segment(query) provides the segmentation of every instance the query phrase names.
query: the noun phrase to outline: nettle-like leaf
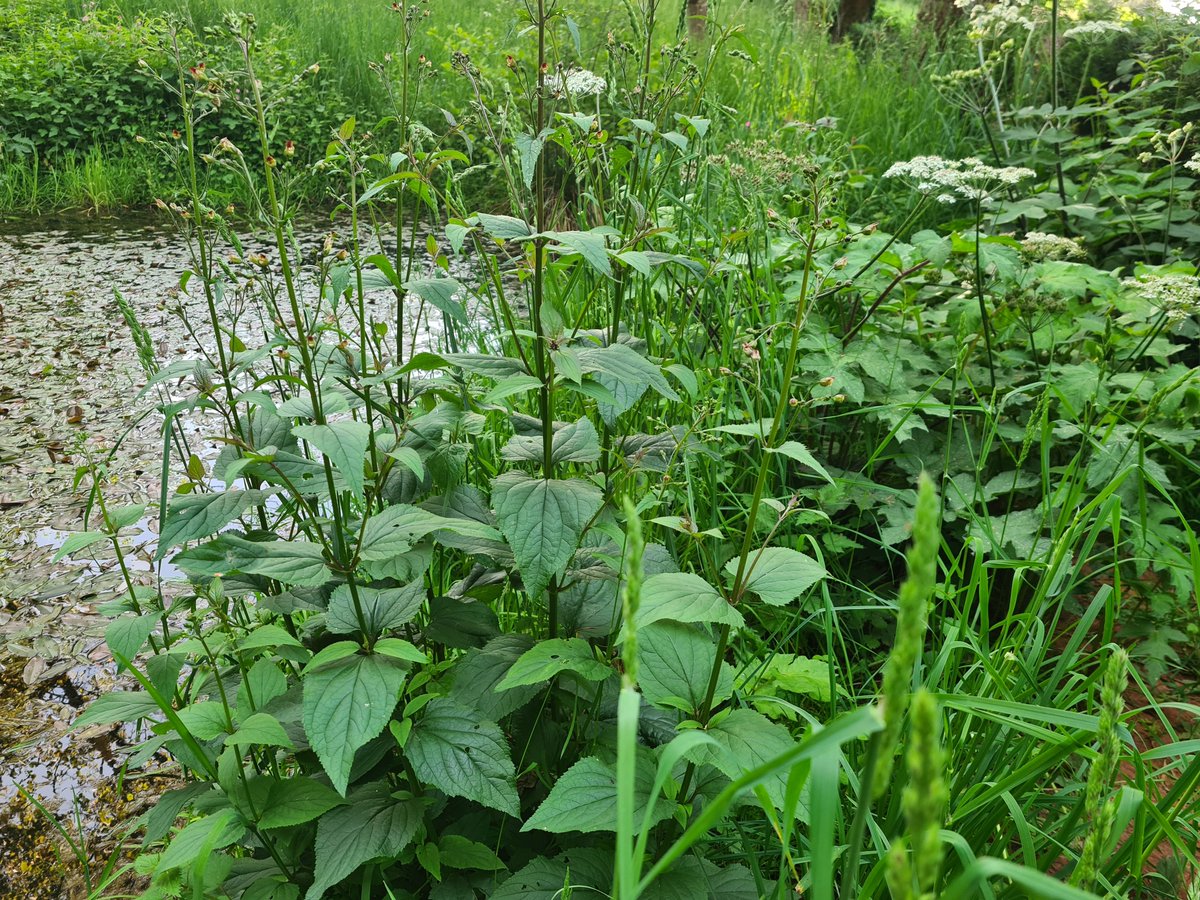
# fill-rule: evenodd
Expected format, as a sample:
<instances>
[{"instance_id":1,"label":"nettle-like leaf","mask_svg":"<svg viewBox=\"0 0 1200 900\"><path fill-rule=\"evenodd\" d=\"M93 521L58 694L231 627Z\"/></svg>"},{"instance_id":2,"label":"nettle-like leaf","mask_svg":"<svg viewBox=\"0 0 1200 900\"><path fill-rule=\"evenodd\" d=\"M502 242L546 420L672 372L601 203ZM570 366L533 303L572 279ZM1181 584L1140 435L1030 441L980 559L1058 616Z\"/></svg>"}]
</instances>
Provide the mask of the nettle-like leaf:
<instances>
[{"instance_id":1,"label":"nettle-like leaf","mask_svg":"<svg viewBox=\"0 0 1200 900\"><path fill-rule=\"evenodd\" d=\"M358 598L369 636L373 639L387 631L408 623L420 610L425 600L424 580L420 578L403 587L379 589L362 586L357 587ZM354 603L353 595L348 584L337 587L330 598L326 619L327 630L336 634L348 634L360 632L360 625Z\"/></svg>"},{"instance_id":2,"label":"nettle-like leaf","mask_svg":"<svg viewBox=\"0 0 1200 900\"><path fill-rule=\"evenodd\" d=\"M395 799L387 782L374 782L349 792L347 805L337 807L322 815L318 822L315 849L314 882L306 894L306 900L320 900L328 889L346 878L362 865L376 858L394 859L412 842L422 823L423 803L417 799Z\"/></svg>"},{"instance_id":3,"label":"nettle-like leaf","mask_svg":"<svg viewBox=\"0 0 1200 900\"><path fill-rule=\"evenodd\" d=\"M616 343L605 347L580 350L578 354L581 370L586 373L595 373L603 386L613 393L616 403L600 403L601 416L611 427L619 416L630 409L640 399L647 389L652 388L664 398L676 401L680 399L658 366L641 356L627 344Z\"/></svg>"},{"instance_id":4,"label":"nettle-like leaf","mask_svg":"<svg viewBox=\"0 0 1200 900\"><path fill-rule=\"evenodd\" d=\"M750 560L753 568L747 581L747 589L756 594L766 603L777 606L785 605L800 596L829 574L820 562L798 551L787 548L771 547L763 550L757 557L751 556ZM726 564L725 571L731 576L736 576L739 560L735 557Z\"/></svg>"},{"instance_id":5,"label":"nettle-like leaf","mask_svg":"<svg viewBox=\"0 0 1200 900\"><path fill-rule=\"evenodd\" d=\"M794 748L796 744L785 727L772 722L760 713L749 709L735 709L716 719L707 727L706 732L720 746L699 745L686 755L695 762L713 765L732 780L751 770ZM778 810L783 808L787 781L787 771L769 777L764 785L771 800Z\"/></svg>"},{"instance_id":6,"label":"nettle-like leaf","mask_svg":"<svg viewBox=\"0 0 1200 900\"><path fill-rule=\"evenodd\" d=\"M233 534L223 534L217 538L178 554L172 558L172 563L191 576L223 577L232 572L268 577L290 586L317 587L332 581L332 574L326 565L322 549L319 545L299 540L285 541L251 541Z\"/></svg>"},{"instance_id":7,"label":"nettle-like leaf","mask_svg":"<svg viewBox=\"0 0 1200 900\"><path fill-rule=\"evenodd\" d=\"M541 595L551 579L565 568L577 549L584 529L603 505L603 494L599 488L580 479L563 480L541 479L517 472L508 472L494 479L492 489L492 505L502 532L511 547L527 593L535 599Z\"/></svg>"},{"instance_id":8,"label":"nettle-like leaf","mask_svg":"<svg viewBox=\"0 0 1200 900\"><path fill-rule=\"evenodd\" d=\"M611 892L613 865L611 852L597 847L578 847L567 851L554 859L537 857L509 878L491 894L492 900L562 900L565 887L582 888L573 892L572 896L588 895L609 896Z\"/></svg>"},{"instance_id":9,"label":"nettle-like leaf","mask_svg":"<svg viewBox=\"0 0 1200 900\"><path fill-rule=\"evenodd\" d=\"M615 832L617 828L617 792L615 767L595 757L587 757L579 761L557 780L548 796L524 825L521 831L540 830L554 833L607 831ZM640 824L651 801L650 793L654 786L656 766L647 753L637 757L635 772L635 803L633 821ZM671 816L674 803L659 795L655 799L651 822L657 823Z\"/></svg>"},{"instance_id":10,"label":"nettle-like leaf","mask_svg":"<svg viewBox=\"0 0 1200 900\"><path fill-rule=\"evenodd\" d=\"M358 556L365 562L380 562L389 560L409 551L417 541L429 534L441 530L486 539L495 539L500 536L493 527L480 522L459 518L448 518L409 504L398 504L388 507L372 517L365 526Z\"/></svg>"},{"instance_id":11,"label":"nettle-like leaf","mask_svg":"<svg viewBox=\"0 0 1200 900\"><path fill-rule=\"evenodd\" d=\"M161 526L155 559L162 559L171 548L212 535L236 519L246 510L262 502L265 497L264 492L256 490L228 490L216 493L185 495L172 498Z\"/></svg>"},{"instance_id":12,"label":"nettle-like leaf","mask_svg":"<svg viewBox=\"0 0 1200 900\"><path fill-rule=\"evenodd\" d=\"M461 323L466 324L467 320L466 312L461 301L455 296L463 292L463 287L456 279L449 277L414 279L403 284L405 289L415 294L442 312Z\"/></svg>"},{"instance_id":13,"label":"nettle-like leaf","mask_svg":"<svg viewBox=\"0 0 1200 900\"><path fill-rule=\"evenodd\" d=\"M323 784L309 777L301 777L271 780L258 823L258 828L269 829L294 826L310 821L347 802L339 794Z\"/></svg>"},{"instance_id":14,"label":"nettle-like leaf","mask_svg":"<svg viewBox=\"0 0 1200 900\"><path fill-rule=\"evenodd\" d=\"M504 677L495 687L495 691L505 691L514 688L542 683L565 671L571 671L590 681L601 681L615 672L610 666L596 659L591 646L582 638L556 639L543 640L524 653L513 664Z\"/></svg>"},{"instance_id":15,"label":"nettle-like leaf","mask_svg":"<svg viewBox=\"0 0 1200 900\"><path fill-rule=\"evenodd\" d=\"M481 648L473 648L458 659L453 668L453 683L449 696L467 706L478 710L484 718L497 722L531 700L542 690L540 683L498 692L494 688L505 676L522 653L530 648L533 639L521 634L505 634L494 638Z\"/></svg>"},{"instance_id":16,"label":"nettle-like leaf","mask_svg":"<svg viewBox=\"0 0 1200 900\"><path fill-rule=\"evenodd\" d=\"M161 872L188 866L201 857L238 841L246 831L246 827L233 809L225 808L192 822L179 831L173 838L158 862L156 871Z\"/></svg>"},{"instance_id":17,"label":"nettle-like leaf","mask_svg":"<svg viewBox=\"0 0 1200 900\"><path fill-rule=\"evenodd\" d=\"M160 709L149 693L141 692L115 691L101 696L92 702L72 724L72 728L80 728L86 725L133 722L139 719L159 714Z\"/></svg>"},{"instance_id":18,"label":"nettle-like leaf","mask_svg":"<svg viewBox=\"0 0 1200 900\"><path fill-rule=\"evenodd\" d=\"M418 778L451 796L462 797L516 817L520 814L518 798L515 787L515 769L506 739L496 724L485 719L477 712L448 697L437 697L428 703L414 726L405 746L405 752Z\"/></svg>"},{"instance_id":19,"label":"nettle-like leaf","mask_svg":"<svg viewBox=\"0 0 1200 900\"><path fill-rule=\"evenodd\" d=\"M406 676L406 668L401 662L380 654L359 655L336 660L327 665L305 672L303 693L303 714L305 733L336 789L345 795L355 751L382 732L390 718Z\"/></svg>"},{"instance_id":20,"label":"nettle-like leaf","mask_svg":"<svg viewBox=\"0 0 1200 900\"><path fill-rule=\"evenodd\" d=\"M705 623L726 624L739 629L744 625L744 617L715 588L697 575L686 573L663 573L649 577L643 584L637 618L638 626L645 626L665 619L686 623Z\"/></svg>"},{"instance_id":21,"label":"nettle-like leaf","mask_svg":"<svg viewBox=\"0 0 1200 900\"><path fill-rule=\"evenodd\" d=\"M365 483L364 462L369 444L371 429L366 423L348 420L322 425L298 425L291 430L294 435L316 447L333 465L345 480L347 485L356 496L362 497Z\"/></svg>"},{"instance_id":22,"label":"nettle-like leaf","mask_svg":"<svg viewBox=\"0 0 1200 900\"><path fill-rule=\"evenodd\" d=\"M710 636L698 627L667 621L662 621L638 629L638 685L646 699L655 706L677 708L693 712L702 706L716 655L716 647ZM731 695L733 682L732 669L726 664L722 663L714 699L717 703Z\"/></svg>"},{"instance_id":23,"label":"nettle-like leaf","mask_svg":"<svg viewBox=\"0 0 1200 900\"><path fill-rule=\"evenodd\" d=\"M589 419L583 419L555 428L552 438L551 462L556 463L569 462L586 463L598 461L600 457L599 437L594 426ZM500 452L506 460L538 462L543 461L543 440L541 435L514 435Z\"/></svg>"}]
</instances>

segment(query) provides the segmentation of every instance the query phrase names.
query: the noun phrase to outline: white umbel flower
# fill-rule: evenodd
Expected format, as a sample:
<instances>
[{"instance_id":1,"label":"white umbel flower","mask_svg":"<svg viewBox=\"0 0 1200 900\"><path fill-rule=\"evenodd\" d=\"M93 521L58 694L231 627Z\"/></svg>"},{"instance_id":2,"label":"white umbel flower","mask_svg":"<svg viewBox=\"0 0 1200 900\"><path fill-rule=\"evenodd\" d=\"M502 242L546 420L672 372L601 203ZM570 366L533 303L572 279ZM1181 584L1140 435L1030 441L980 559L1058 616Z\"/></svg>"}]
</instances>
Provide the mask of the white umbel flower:
<instances>
[{"instance_id":1,"label":"white umbel flower","mask_svg":"<svg viewBox=\"0 0 1200 900\"><path fill-rule=\"evenodd\" d=\"M919 193L936 196L939 203L948 203L957 198L986 203L990 201L989 188L1014 186L1036 174L1033 170L1022 167L998 167L989 165L976 158L949 160L936 156L919 156L908 161L894 163L884 174L884 178L901 178L911 183Z\"/></svg>"},{"instance_id":2,"label":"white umbel flower","mask_svg":"<svg viewBox=\"0 0 1200 900\"><path fill-rule=\"evenodd\" d=\"M1154 304L1166 314L1168 322L1178 323L1194 315L1200 315L1200 277L1176 273L1142 275L1124 279L1122 285Z\"/></svg>"},{"instance_id":3,"label":"white umbel flower","mask_svg":"<svg viewBox=\"0 0 1200 900\"><path fill-rule=\"evenodd\" d=\"M604 78L588 70L580 68L573 68L563 73L555 73L547 74L545 81L546 88L557 96L568 95L574 97L592 96L601 94L607 89L607 83Z\"/></svg>"},{"instance_id":4,"label":"white umbel flower","mask_svg":"<svg viewBox=\"0 0 1200 900\"><path fill-rule=\"evenodd\" d=\"M1086 254L1084 248L1073 239L1052 234L1034 231L1027 233L1021 243L1022 251L1029 257L1040 260L1066 260L1083 258Z\"/></svg>"},{"instance_id":5,"label":"white umbel flower","mask_svg":"<svg viewBox=\"0 0 1200 900\"><path fill-rule=\"evenodd\" d=\"M1130 29L1122 23L1108 21L1087 21L1079 24L1065 30L1062 35L1064 40L1099 40L1109 35L1121 33L1125 34L1130 33Z\"/></svg>"}]
</instances>

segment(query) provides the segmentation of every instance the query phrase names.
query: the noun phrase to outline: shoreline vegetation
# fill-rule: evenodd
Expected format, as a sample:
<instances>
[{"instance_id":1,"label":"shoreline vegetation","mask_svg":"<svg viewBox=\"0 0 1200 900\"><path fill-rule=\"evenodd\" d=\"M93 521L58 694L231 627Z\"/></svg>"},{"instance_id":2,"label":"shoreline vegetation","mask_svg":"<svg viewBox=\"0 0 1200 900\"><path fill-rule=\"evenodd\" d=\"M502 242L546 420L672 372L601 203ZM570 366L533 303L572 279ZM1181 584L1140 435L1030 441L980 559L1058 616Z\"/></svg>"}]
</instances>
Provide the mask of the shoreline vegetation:
<instances>
[{"instance_id":1,"label":"shoreline vegetation","mask_svg":"<svg viewBox=\"0 0 1200 900\"><path fill-rule=\"evenodd\" d=\"M90 663L116 686L80 700L70 733L111 742L130 801L171 785L143 815L104 827L28 803L19 821L43 818L82 895L247 900L565 897L880 900L1195 898L1200 857L1200 128L1200 38L1191 15L1061 0L927 1L921 5L527 0L508 3L254 0L251 16L219 0L104 0L86 5L0 0L0 206L28 224L40 209L143 207L170 226L180 274L31 294L36 270L6 283L5 317L19 364L0 414L23 430L13 457L26 465L53 444L46 481L71 523L48 562L95 586L82 617L105 641ZM115 414L67 391L73 365L110 390L118 364L129 387ZM5 673L70 670L15 639L0 650ZM4 626L36 630L37 599L4 598ZM33 886L2 868L0 893L33 896ZM130 239L130 256L153 268L163 252ZM91 332L81 310L119 329Z\"/></svg>"}]
</instances>

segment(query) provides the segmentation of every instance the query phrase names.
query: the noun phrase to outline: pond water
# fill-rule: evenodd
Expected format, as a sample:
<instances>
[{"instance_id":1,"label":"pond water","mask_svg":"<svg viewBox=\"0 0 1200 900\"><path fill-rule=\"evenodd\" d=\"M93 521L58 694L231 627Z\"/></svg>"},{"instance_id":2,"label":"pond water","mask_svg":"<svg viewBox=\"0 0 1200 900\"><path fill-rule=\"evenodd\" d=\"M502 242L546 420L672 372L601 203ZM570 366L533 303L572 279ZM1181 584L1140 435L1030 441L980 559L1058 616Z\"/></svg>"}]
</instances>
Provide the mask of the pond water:
<instances>
[{"instance_id":1,"label":"pond water","mask_svg":"<svg viewBox=\"0 0 1200 900\"><path fill-rule=\"evenodd\" d=\"M123 218L43 223L0 232L0 811L0 828L23 831L20 841L0 829L0 896L29 893L13 854L29 855L30 829L38 827L22 789L59 817L82 808L86 828L105 819L94 806L110 798L122 735L105 728L68 732L70 722L87 700L112 687L117 676L102 637L107 620L95 610L124 586L116 557L105 545L94 545L75 559L52 561L68 534L85 529L88 478L76 487L77 468L87 460L109 458L105 499L110 506L156 502L162 454L161 418L152 398L134 401L146 378L113 291L120 291L150 335L159 365L198 355L197 344L212 346L203 297L180 290L180 274L193 265L185 240L156 220ZM122 541L134 580L151 585L176 574L169 565L153 566L158 526L156 512L125 531ZM182 421L188 451L210 462L220 450L217 421L194 414ZM441 319L430 321L427 309L415 308L404 313L416 326L405 343L416 350L438 345ZM389 318L395 296L382 289L368 294L368 306L381 318ZM331 227L327 221L306 229L305 243L317 248ZM246 237L248 252L269 252L266 243ZM181 309L192 324L190 331L178 313Z\"/></svg>"}]
</instances>

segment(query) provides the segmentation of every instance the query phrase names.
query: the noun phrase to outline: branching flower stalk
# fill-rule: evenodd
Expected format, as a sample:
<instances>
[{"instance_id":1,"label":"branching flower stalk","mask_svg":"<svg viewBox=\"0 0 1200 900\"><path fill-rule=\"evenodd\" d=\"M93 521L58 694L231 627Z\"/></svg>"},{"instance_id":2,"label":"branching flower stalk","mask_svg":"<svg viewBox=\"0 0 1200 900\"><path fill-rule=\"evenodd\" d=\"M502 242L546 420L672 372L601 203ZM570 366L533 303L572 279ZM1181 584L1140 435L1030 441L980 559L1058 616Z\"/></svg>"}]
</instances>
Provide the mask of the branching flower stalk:
<instances>
[{"instance_id":1,"label":"branching flower stalk","mask_svg":"<svg viewBox=\"0 0 1200 900\"><path fill-rule=\"evenodd\" d=\"M555 476L552 451L554 427L553 408L553 366L548 347L548 336L543 329L542 310L545 299L546 245L548 240L544 235L548 227L548 211L546 189L545 152L538 154L534 173L535 237L533 242L534 270L531 306L531 315L536 344L534 357L536 377L541 381L539 404L542 432L542 477L548 480ZM550 15L545 0L537 0L534 16L538 43L538 55L534 133L541 134L546 124L545 92L548 65L546 53L547 27ZM558 631L558 578L552 576L547 587L548 603L548 637L555 638Z\"/></svg>"},{"instance_id":2,"label":"branching flower stalk","mask_svg":"<svg viewBox=\"0 0 1200 900\"><path fill-rule=\"evenodd\" d=\"M314 422L318 425L327 424L315 376L306 318L301 307L298 290L285 235L283 220L274 177L275 161L269 150L269 137L260 83L255 75L252 56L254 22L246 16L240 25L239 44L251 93L258 131L263 170L268 199L269 224L275 239L290 309L295 325L297 346L301 357L302 375L311 402ZM344 535L344 514L338 499L332 461L323 453L323 466L330 497L330 507L333 521L332 542L337 564L347 577L357 620L364 635L370 635L353 574L353 561L348 558Z\"/></svg>"},{"instance_id":3,"label":"branching flower stalk","mask_svg":"<svg viewBox=\"0 0 1200 900\"><path fill-rule=\"evenodd\" d=\"M795 373L800 337L808 312L808 295L814 264L817 234L814 226L804 240L805 250L801 283L796 305L788 354L784 365L774 417L764 447L773 447L782 431L791 398L791 384ZM744 594L753 570L748 565L754 542L754 526L765 492L769 471L774 461L773 455L764 448L748 513L745 535L738 559L738 566L729 598L730 603L736 605ZM726 624L721 626L713 665L697 719L702 724L707 724L712 715L712 705L730 635L730 626ZM814 223L819 220L820 202L818 185L813 184L812 202ZM691 780L685 776L685 788Z\"/></svg>"}]
</instances>

